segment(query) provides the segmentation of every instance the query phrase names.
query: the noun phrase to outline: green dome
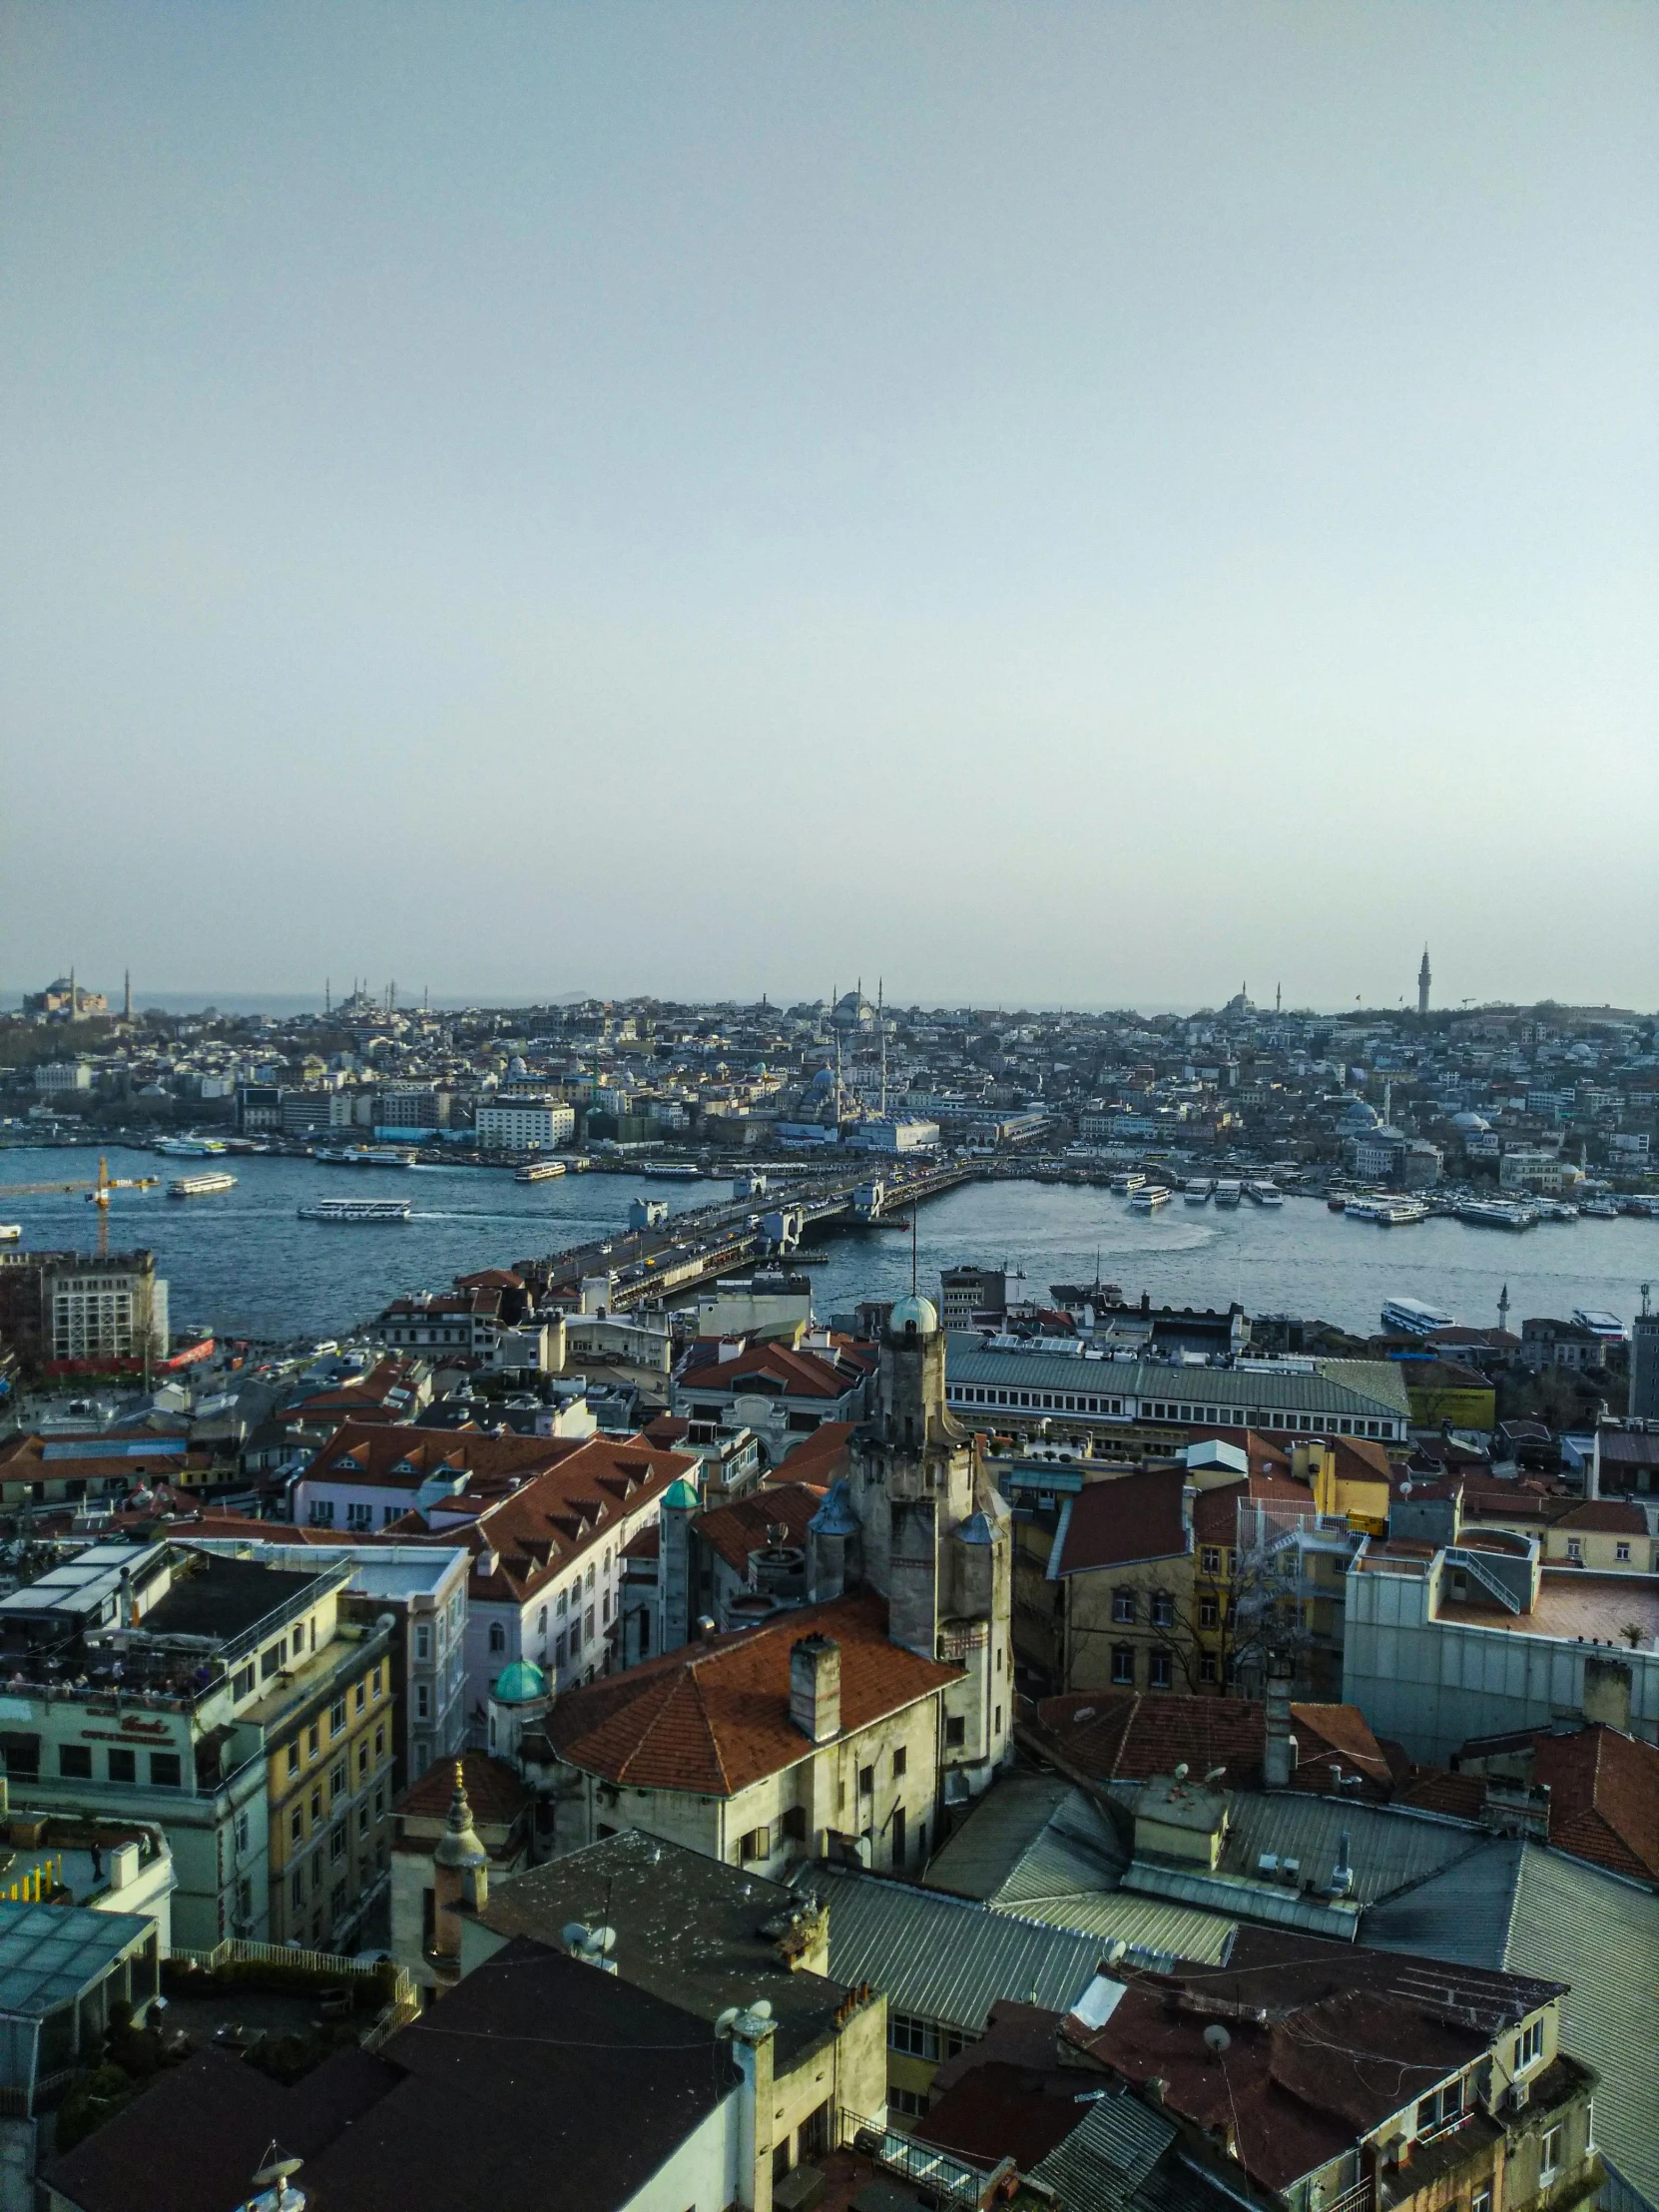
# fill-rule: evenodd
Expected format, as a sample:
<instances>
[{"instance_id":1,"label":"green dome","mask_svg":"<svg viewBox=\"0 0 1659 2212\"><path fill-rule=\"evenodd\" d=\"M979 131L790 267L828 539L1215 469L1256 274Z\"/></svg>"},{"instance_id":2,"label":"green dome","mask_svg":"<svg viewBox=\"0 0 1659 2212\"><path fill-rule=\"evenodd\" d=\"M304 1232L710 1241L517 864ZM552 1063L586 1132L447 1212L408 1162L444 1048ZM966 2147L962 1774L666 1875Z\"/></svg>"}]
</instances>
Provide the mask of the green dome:
<instances>
[{"instance_id":1,"label":"green dome","mask_svg":"<svg viewBox=\"0 0 1659 2212\"><path fill-rule=\"evenodd\" d=\"M697 1510L699 1503L697 1491L684 1476L676 1479L664 1494L661 1503L663 1509Z\"/></svg>"},{"instance_id":2,"label":"green dome","mask_svg":"<svg viewBox=\"0 0 1659 2212\"><path fill-rule=\"evenodd\" d=\"M508 1705L530 1704L541 1700L547 1696L547 1679L541 1668L529 1661L521 1660L508 1664L495 1679L490 1694L493 1701Z\"/></svg>"}]
</instances>

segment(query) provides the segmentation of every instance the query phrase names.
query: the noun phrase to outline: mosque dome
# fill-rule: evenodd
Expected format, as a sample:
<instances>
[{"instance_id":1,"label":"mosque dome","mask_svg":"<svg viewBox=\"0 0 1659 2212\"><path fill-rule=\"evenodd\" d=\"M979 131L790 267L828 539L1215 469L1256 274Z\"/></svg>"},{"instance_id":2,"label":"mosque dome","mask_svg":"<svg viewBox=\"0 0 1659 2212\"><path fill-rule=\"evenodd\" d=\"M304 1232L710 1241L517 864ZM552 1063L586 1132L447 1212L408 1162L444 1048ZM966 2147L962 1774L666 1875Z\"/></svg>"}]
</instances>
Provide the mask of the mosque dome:
<instances>
[{"instance_id":1,"label":"mosque dome","mask_svg":"<svg viewBox=\"0 0 1659 2212\"><path fill-rule=\"evenodd\" d=\"M495 1678L490 1694L493 1701L505 1705L518 1705L535 1703L547 1697L547 1679L542 1669L532 1662L520 1660L512 1662Z\"/></svg>"},{"instance_id":2,"label":"mosque dome","mask_svg":"<svg viewBox=\"0 0 1659 2212\"><path fill-rule=\"evenodd\" d=\"M939 1329L939 1317L936 1309L926 1297L911 1295L898 1299L891 1310L888 1326L891 1334L900 1336L913 1327L918 1335L930 1335Z\"/></svg>"},{"instance_id":3,"label":"mosque dome","mask_svg":"<svg viewBox=\"0 0 1659 2212\"><path fill-rule=\"evenodd\" d=\"M1451 1126L1460 1130L1473 1133L1482 1133L1489 1130L1490 1124L1484 1116L1472 1111L1463 1111L1451 1116Z\"/></svg>"},{"instance_id":4,"label":"mosque dome","mask_svg":"<svg viewBox=\"0 0 1659 2212\"><path fill-rule=\"evenodd\" d=\"M844 1031L868 1031L873 1029L876 1021L876 1008L856 989L843 994L835 1002L830 1019L836 1029Z\"/></svg>"}]
</instances>

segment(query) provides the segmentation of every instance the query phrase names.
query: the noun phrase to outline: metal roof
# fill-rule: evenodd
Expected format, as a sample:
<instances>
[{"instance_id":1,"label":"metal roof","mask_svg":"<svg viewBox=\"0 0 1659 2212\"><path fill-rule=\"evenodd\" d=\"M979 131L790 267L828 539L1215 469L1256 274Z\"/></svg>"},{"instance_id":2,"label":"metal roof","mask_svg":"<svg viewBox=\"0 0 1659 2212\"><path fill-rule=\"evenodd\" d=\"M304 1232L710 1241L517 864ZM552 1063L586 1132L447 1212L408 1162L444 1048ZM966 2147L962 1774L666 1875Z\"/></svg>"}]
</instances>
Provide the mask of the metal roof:
<instances>
[{"instance_id":1,"label":"metal roof","mask_svg":"<svg viewBox=\"0 0 1659 2212\"><path fill-rule=\"evenodd\" d=\"M1054 2191L1068 2212L1117 2212L1141 2187L1177 2136L1177 2125L1128 2094L1098 2097L1079 2126L1032 2169L1031 2179Z\"/></svg>"},{"instance_id":2,"label":"metal roof","mask_svg":"<svg viewBox=\"0 0 1659 2212\"><path fill-rule=\"evenodd\" d=\"M1194 1417L1209 1418L1212 1407L1220 1425L1239 1425L1228 1414L1243 1414L1247 1424L1259 1411L1282 1410L1330 1416L1409 1418L1409 1403L1396 1363L1348 1361L1323 1363L1319 1372L1263 1372L1258 1369L1177 1367L1153 1362L1096 1361L1053 1352L986 1350L978 1338L954 1332L947 1340L948 1382L1045 1389L1113 1396L1124 1400L1126 1418L1136 1405L1174 1401L1200 1408Z\"/></svg>"},{"instance_id":3,"label":"metal roof","mask_svg":"<svg viewBox=\"0 0 1659 2212\"><path fill-rule=\"evenodd\" d=\"M0 2013L36 2018L76 2000L130 1951L155 1935L156 1924L146 1916L110 1913L85 1908L0 1903Z\"/></svg>"},{"instance_id":4,"label":"metal roof","mask_svg":"<svg viewBox=\"0 0 1659 2212\"><path fill-rule=\"evenodd\" d=\"M844 1985L867 1981L886 1993L890 2010L944 2022L978 2036L998 1999L1013 1999L1064 2012L1094 1978L1099 1958L1099 1940L877 1877L847 1874L816 1866L806 1870L805 1883L827 1901L830 1914L830 1974Z\"/></svg>"},{"instance_id":5,"label":"metal roof","mask_svg":"<svg viewBox=\"0 0 1659 2212\"><path fill-rule=\"evenodd\" d=\"M1659 1976L1659 1896L1586 1863L1532 1843L1496 1840L1425 1885L1367 1913L1363 1940L1381 1949L1413 1951L1570 1983L1561 2003L1563 2045L1602 2075L1595 2102L1597 2138L1610 2165L1651 2203L1659 2207L1659 2010L1653 1999Z\"/></svg>"},{"instance_id":6,"label":"metal roof","mask_svg":"<svg viewBox=\"0 0 1659 2212\"><path fill-rule=\"evenodd\" d=\"M998 1780L981 1798L962 1825L929 1864L923 1886L979 1901L991 1898L1003 1885L1063 1803L1076 1792L1064 1778L1051 1776L1018 1776Z\"/></svg>"}]
</instances>

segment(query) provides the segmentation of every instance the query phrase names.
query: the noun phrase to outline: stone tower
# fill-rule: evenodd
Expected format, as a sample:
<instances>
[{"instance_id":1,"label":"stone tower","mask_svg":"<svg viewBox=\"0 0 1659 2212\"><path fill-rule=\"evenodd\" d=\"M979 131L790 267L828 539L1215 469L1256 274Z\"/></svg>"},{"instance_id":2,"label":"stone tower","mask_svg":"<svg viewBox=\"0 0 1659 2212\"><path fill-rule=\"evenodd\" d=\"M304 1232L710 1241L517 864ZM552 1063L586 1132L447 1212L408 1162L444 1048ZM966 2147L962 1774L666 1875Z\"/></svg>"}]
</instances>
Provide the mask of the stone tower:
<instances>
[{"instance_id":1,"label":"stone tower","mask_svg":"<svg viewBox=\"0 0 1659 2212\"><path fill-rule=\"evenodd\" d=\"M852 1438L850 1475L835 1484L809 1529L809 1586L814 1599L831 1598L860 1580L887 1598L889 1638L910 1651L963 1667L965 1676L945 1693L947 1794L959 1800L984 1788L1008 1753L1013 1713L1011 1622L1011 1537L1008 1509L983 1465L977 1440L945 1407L945 1336L931 1302L913 1295L895 1303L881 1343L877 1412Z\"/></svg>"},{"instance_id":2,"label":"stone tower","mask_svg":"<svg viewBox=\"0 0 1659 2212\"><path fill-rule=\"evenodd\" d=\"M1419 968L1417 983L1417 1010L1419 1018L1426 1016L1429 1010L1429 999L1431 976L1428 949L1425 944Z\"/></svg>"}]
</instances>

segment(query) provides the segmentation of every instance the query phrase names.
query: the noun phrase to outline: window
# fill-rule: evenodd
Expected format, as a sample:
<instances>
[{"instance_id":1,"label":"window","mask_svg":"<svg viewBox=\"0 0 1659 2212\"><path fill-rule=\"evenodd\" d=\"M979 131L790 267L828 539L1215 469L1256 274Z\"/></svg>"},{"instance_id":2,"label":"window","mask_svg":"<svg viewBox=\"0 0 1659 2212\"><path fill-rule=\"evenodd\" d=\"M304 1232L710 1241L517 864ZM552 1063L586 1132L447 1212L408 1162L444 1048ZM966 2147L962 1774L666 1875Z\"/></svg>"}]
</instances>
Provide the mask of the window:
<instances>
[{"instance_id":1,"label":"window","mask_svg":"<svg viewBox=\"0 0 1659 2212\"><path fill-rule=\"evenodd\" d=\"M1149 1654L1149 1670L1148 1677L1149 1687L1155 1690L1169 1690L1173 1685L1173 1664L1172 1655L1166 1651L1155 1651Z\"/></svg>"},{"instance_id":2,"label":"window","mask_svg":"<svg viewBox=\"0 0 1659 2212\"><path fill-rule=\"evenodd\" d=\"M1512 2072L1519 2073L1532 2064L1542 2055L1543 2041L1543 2022L1541 2018L1530 2023L1514 2041L1512 2051Z\"/></svg>"},{"instance_id":3,"label":"window","mask_svg":"<svg viewBox=\"0 0 1659 2212\"><path fill-rule=\"evenodd\" d=\"M561 1632L556 1638L554 1650L555 1667L561 1667L565 1664L566 1656L566 1636ZM642 1651L645 1645L642 1639Z\"/></svg>"},{"instance_id":4,"label":"window","mask_svg":"<svg viewBox=\"0 0 1659 2212\"><path fill-rule=\"evenodd\" d=\"M770 1826L763 1825L744 1834L740 1840L739 1850L740 1860L745 1863L770 1857Z\"/></svg>"},{"instance_id":5,"label":"window","mask_svg":"<svg viewBox=\"0 0 1659 2212\"><path fill-rule=\"evenodd\" d=\"M1492 2202L1490 2187L1480 2187L1472 2192L1470 2202L1470 2212L1491 2212Z\"/></svg>"},{"instance_id":6,"label":"window","mask_svg":"<svg viewBox=\"0 0 1659 2212\"><path fill-rule=\"evenodd\" d=\"M584 1619L584 1633L585 1639L589 1644L594 1640L595 1632L595 1622L594 1609L590 1607L586 1611Z\"/></svg>"},{"instance_id":7,"label":"window","mask_svg":"<svg viewBox=\"0 0 1659 2212\"><path fill-rule=\"evenodd\" d=\"M1620 1563L1628 1563L1631 1558L1631 1548L1629 1542L1621 1541L1616 1544L1616 1560Z\"/></svg>"},{"instance_id":8,"label":"window","mask_svg":"<svg viewBox=\"0 0 1659 2212\"><path fill-rule=\"evenodd\" d=\"M858 1772L858 1795L863 1796L873 1795L874 1768L870 1764L860 1768Z\"/></svg>"},{"instance_id":9,"label":"window","mask_svg":"<svg viewBox=\"0 0 1659 2212\"><path fill-rule=\"evenodd\" d=\"M0 1735L0 1755L3 1755L6 1771L14 1779L21 1777L37 1777L40 1770L40 1739L38 1733L6 1732Z\"/></svg>"},{"instance_id":10,"label":"window","mask_svg":"<svg viewBox=\"0 0 1659 2212\"><path fill-rule=\"evenodd\" d=\"M1418 2100L1415 2125L1418 2134L1425 2134L1454 2123L1462 2114L1462 2084L1460 2078Z\"/></svg>"},{"instance_id":11,"label":"window","mask_svg":"<svg viewBox=\"0 0 1659 2212\"><path fill-rule=\"evenodd\" d=\"M1220 1613L1218 1601L1213 1597L1202 1597L1199 1606L1199 1624L1202 1629L1214 1630L1220 1626Z\"/></svg>"},{"instance_id":12,"label":"window","mask_svg":"<svg viewBox=\"0 0 1659 2212\"><path fill-rule=\"evenodd\" d=\"M385 1733L384 1723L376 1727L374 1738L374 1754L376 1759L383 1757Z\"/></svg>"},{"instance_id":13,"label":"window","mask_svg":"<svg viewBox=\"0 0 1659 2212\"><path fill-rule=\"evenodd\" d=\"M1151 1599L1151 1619L1154 1626L1165 1628L1173 1626L1175 1621L1175 1603L1173 1595L1166 1591L1157 1591Z\"/></svg>"},{"instance_id":14,"label":"window","mask_svg":"<svg viewBox=\"0 0 1659 2212\"><path fill-rule=\"evenodd\" d=\"M922 2117L929 2107L927 2094L889 2085L887 2091L887 2103L890 2111L904 2117Z\"/></svg>"},{"instance_id":15,"label":"window","mask_svg":"<svg viewBox=\"0 0 1659 2212\"><path fill-rule=\"evenodd\" d=\"M1136 1679L1135 1653L1133 1645L1118 1644L1113 1647L1111 1677L1113 1684L1133 1686Z\"/></svg>"},{"instance_id":16,"label":"window","mask_svg":"<svg viewBox=\"0 0 1659 2212\"><path fill-rule=\"evenodd\" d=\"M295 1870L292 1875L290 1885L290 1903L293 1908L302 1908L304 1899L302 1870Z\"/></svg>"},{"instance_id":17,"label":"window","mask_svg":"<svg viewBox=\"0 0 1659 2212\"><path fill-rule=\"evenodd\" d=\"M1569 1560L1575 1563L1583 1563L1583 1548L1581 1540L1570 1536L1567 1541L1567 1552Z\"/></svg>"},{"instance_id":18,"label":"window","mask_svg":"<svg viewBox=\"0 0 1659 2212\"><path fill-rule=\"evenodd\" d=\"M894 1809L891 1820L891 1863L894 1869L902 1869L905 1863L906 1822L904 1809L900 1806Z\"/></svg>"},{"instance_id":19,"label":"window","mask_svg":"<svg viewBox=\"0 0 1659 2212\"><path fill-rule=\"evenodd\" d=\"M372 1525L372 1502L351 1501L347 1503L346 1516L347 1528L366 1531Z\"/></svg>"},{"instance_id":20,"label":"window","mask_svg":"<svg viewBox=\"0 0 1659 2212\"><path fill-rule=\"evenodd\" d=\"M370 1751L368 1742L366 1738L359 1743L357 1750L357 1773L359 1781L366 1779L369 1766Z\"/></svg>"},{"instance_id":21,"label":"window","mask_svg":"<svg viewBox=\"0 0 1659 2212\"><path fill-rule=\"evenodd\" d=\"M1221 1569L1221 1547L1208 1546L1201 1549L1201 1570L1206 1574L1219 1576Z\"/></svg>"},{"instance_id":22,"label":"window","mask_svg":"<svg viewBox=\"0 0 1659 2212\"><path fill-rule=\"evenodd\" d=\"M91 1746L64 1744L59 1746L59 1768L61 1776L90 1779L92 1772Z\"/></svg>"},{"instance_id":23,"label":"window","mask_svg":"<svg viewBox=\"0 0 1659 2212\"><path fill-rule=\"evenodd\" d=\"M556 1596L555 1611L556 1617L562 1618L566 1615L568 1607L568 1592L560 1591Z\"/></svg>"},{"instance_id":24,"label":"window","mask_svg":"<svg viewBox=\"0 0 1659 2212\"><path fill-rule=\"evenodd\" d=\"M150 1756L150 1779L153 1787L181 1788L182 1784L182 1764L180 1755L175 1753L152 1752Z\"/></svg>"},{"instance_id":25,"label":"window","mask_svg":"<svg viewBox=\"0 0 1659 2212\"><path fill-rule=\"evenodd\" d=\"M430 1718L430 1692L428 1684L422 1682L415 1685L415 1710L417 1719L424 1721Z\"/></svg>"},{"instance_id":26,"label":"window","mask_svg":"<svg viewBox=\"0 0 1659 2212\"><path fill-rule=\"evenodd\" d=\"M366 1680L357 1683L355 1690L355 1711L359 1714L365 1710L367 1695L367 1687Z\"/></svg>"},{"instance_id":27,"label":"window","mask_svg":"<svg viewBox=\"0 0 1659 2212\"><path fill-rule=\"evenodd\" d=\"M249 1850L251 1841L251 1817L245 1808L237 1813L234 1826L235 1844L238 1853L245 1853Z\"/></svg>"},{"instance_id":28,"label":"window","mask_svg":"<svg viewBox=\"0 0 1659 2212\"><path fill-rule=\"evenodd\" d=\"M888 2012L888 2047L903 2054L936 2061L940 2055L938 2030L934 2022L901 2013Z\"/></svg>"},{"instance_id":29,"label":"window","mask_svg":"<svg viewBox=\"0 0 1659 2212\"><path fill-rule=\"evenodd\" d=\"M1553 2179L1559 2169L1562 2137L1562 2128L1559 2123L1547 2129L1541 2138L1539 2179L1541 2183L1546 2183Z\"/></svg>"},{"instance_id":30,"label":"window","mask_svg":"<svg viewBox=\"0 0 1659 2212\"><path fill-rule=\"evenodd\" d=\"M358 1818L359 1835L366 1836L370 1827L370 1814L368 1806L365 1804L359 1809Z\"/></svg>"},{"instance_id":31,"label":"window","mask_svg":"<svg viewBox=\"0 0 1659 2212\"><path fill-rule=\"evenodd\" d=\"M322 1794L319 1787L311 1790L309 1804L310 1816L313 1823L320 1821L322 1810Z\"/></svg>"},{"instance_id":32,"label":"window","mask_svg":"<svg viewBox=\"0 0 1659 2212\"><path fill-rule=\"evenodd\" d=\"M136 1753L131 1750L112 1748L108 1755L108 1768L109 1780L113 1783L132 1783L136 1781Z\"/></svg>"},{"instance_id":33,"label":"window","mask_svg":"<svg viewBox=\"0 0 1659 2212\"><path fill-rule=\"evenodd\" d=\"M255 1686L255 1667L251 1664L237 1672L233 1680L232 1691L234 1701L239 1702L252 1694Z\"/></svg>"},{"instance_id":34,"label":"window","mask_svg":"<svg viewBox=\"0 0 1659 2212\"><path fill-rule=\"evenodd\" d=\"M347 1762L342 1758L331 1770L329 1778L330 1800L337 1798L346 1792L348 1780Z\"/></svg>"},{"instance_id":35,"label":"window","mask_svg":"<svg viewBox=\"0 0 1659 2212\"><path fill-rule=\"evenodd\" d=\"M329 1834L329 1859L336 1862L345 1855L347 1836L346 1825L342 1820L331 1828Z\"/></svg>"},{"instance_id":36,"label":"window","mask_svg":"<svg viewBox=\"0 0 1659 2212\"><path fill-rule=\"evenodd\" d=\"M582 1648L582 1629L580 1616L573 1618L569 1636L569 1650L573 1661Z\"/></svg>"},{"instance_id":37,"label":"window","mask_svg":"<svg viewBox=\"0 0 1659 2212\"><path fill-rule=\"evenodd\" d=\"M947 1717L944 1730L946 1749L962 1749L965 1745L965 1717Z\"/></svg>"},{"instance_id":38,"label":"window","mask_svg":"<svg viewBox=\"0 0 1659 2212\"><path fill-rule=\"evenodd\" d=\"M894 1750L892 1757L892 1776L895 1781L902 1778L906 1774L907 1758L906 1748L901 1747Z\"/></svg>"},{"instance_id":39,"label":"window","mask_svg":"<svg viewBox=\"0 0 1659 2212\"><path fill-rule=\"evenodd\" d=\"M1119 1588L1114 1590L1112 1604L1112 1618L1115 1624L1126 1625L1133 1624L1137 1616L1136 1593L1132 1588Z\"/></svg>"},{"instance_id":40,"label":"window","mask_svg":"<svg viewBox=\"0 0 1659 2212\"><path fill-rule=\"evenodd\" d=\"M595 1569L591 1563L586 1570L584 1585L586 1590L592 1591L595 1585Z\"/></svg>"},{"instance_id":41,"label":"window","mask_svg":"<svg viewBox=\"0 0 1659 2212\"><path fill-rule=\"evenodd\" d=\"M432 1633L430 1625L420 1623L415 1630L415 1657L418 1662L430 1661L432 1644Z\"/></svg>"},{"instance_id":42,"label":"window","mask_svg":"<svg viewBox=\"0 0 1659 2212\"><path fill-rule=\"evenodd\" d=\"M290 1844L296 1846L302 1843L304 1830L303 1811L301 1806L295 1805L290 1812L289 1823Z\"/></svg>"},{"instance_id":43,"label":"window","mask_svg":"<svg viewBox=\"0 0 1659 2212\"><path fill-rule=\"evenodd\" d=\"M289 1779L297 1774L301 1764L301 1754L297 1738L290 1742L286 1748L286 1769Z\"/></svg>"},{"instance_id":44,"label":"window","mask_svg":"<svg viewBox=\"0 0 1659 2212\"><path fill-rule=\"evenodd\" d=\"M505 1652L506 1646L505 1630L500 1622L491 1622L488 1633L488 1647L491 1654L501 1654Z\"/></svg>"},{"instance_id":45,"label":"window","mask_svg":"<svg viewBox=\"0 0 1659 2212\"><path fill-rule=\"evenodd\" d=\"M260 1664L262 1679L268 1679L278 1671L284 1662L286 1650L285 1639L279 1639L262 1654Z\"/></svg>"},{"instance_id":46,"label":"window","mask_svg":"<svg viewBox=\"0 0 1659 2212\"><path fill-rule=\"evenodd\" d=\"M307 1756L314 1759L319 1753L319 1723L314 1721L310 1724L307 1734Z\"/></svg>"},{"instance_id":47,"label":"window","mask_svg":"<svg viewBox=\"0 0 1659 2212\"><path fill-rule=\"evenodd\" d=\"M335 1700L330 1710L329 1720L330 1734L336 1735L344 1731L346 1724L346 1703L343 1695Z\"/></svg>"},{"instance_id":48,"label":"window","mask_svg":"<svg viewBox=\"0 0 1659 2212\"><path fill-rule=\"evenodd\" d=\"M1220 1669L1218 1660L1214 1654L1203 1654L1200 1660L1200 1681L1208 1685L1220 1684Z\"/></svg>"},{"instance_id":49,"label":"window","mask_svg":"<svg viewBox=\"0 0 1659 2212\"><path fill-rule=\"evenodd\" d=\"M329 1904L330 1918L336 1920L345 1910L347 1902L347 1884L343 1879L333 1885L330 1893Z\"/></svg>"}]
</instances>

